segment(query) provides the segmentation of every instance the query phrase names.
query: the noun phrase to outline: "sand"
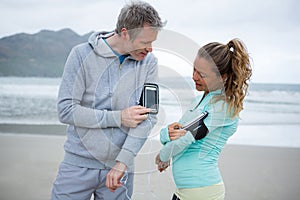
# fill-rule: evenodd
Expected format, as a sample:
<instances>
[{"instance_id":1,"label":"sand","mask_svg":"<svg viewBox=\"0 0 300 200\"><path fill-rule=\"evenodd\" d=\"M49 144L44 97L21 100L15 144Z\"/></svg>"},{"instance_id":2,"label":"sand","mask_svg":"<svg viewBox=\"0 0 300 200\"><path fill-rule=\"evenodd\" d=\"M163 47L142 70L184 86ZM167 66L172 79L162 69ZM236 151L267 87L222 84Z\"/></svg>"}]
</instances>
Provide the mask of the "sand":
<instances>
[{"instance_id":1,"label":"sand","mask_svg":"<svg viewBox=\"0 0 300 200\"><path fill-rule=\"evenodd\" d=\"M283 148L239 145L227 145L222 154L219 162L226 188L226 200L249 200L257 199L262 200L266 199L279 200L298 200L300 196L300 188L299 184L300 176L300 148ZM1 161L0 182L0 200L10 200L14 199L31 200L45 200L50 199L51 188L56 175L59 164L63 157L63 144L65 140L65 136L61 135L17 134L10 134L0 134L0 157ZM170 199L175 188L172 177L171 169L159 174L154 163L154 157L160 149L160 145L158 141L153 139L147 142L136 159L136 167L135 186L133 199L153 199L166 200ZM35 127L36 132L42 131ZM27 127L28 132L33 129Z\"/></svg>"}]
</instances>

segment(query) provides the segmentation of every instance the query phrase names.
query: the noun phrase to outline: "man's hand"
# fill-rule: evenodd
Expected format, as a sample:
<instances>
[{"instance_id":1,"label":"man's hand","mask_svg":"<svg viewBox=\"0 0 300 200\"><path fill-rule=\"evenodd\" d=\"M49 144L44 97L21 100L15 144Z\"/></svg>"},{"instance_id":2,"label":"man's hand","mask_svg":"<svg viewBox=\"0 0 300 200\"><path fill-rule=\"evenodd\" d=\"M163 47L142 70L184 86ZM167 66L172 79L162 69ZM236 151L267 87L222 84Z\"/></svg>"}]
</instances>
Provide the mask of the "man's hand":
<instances>
[{"instance_id":1,"label":"man's hand","mask_svg":"<svg viewBox=\"0 0 300 200\"><path fill-rule=\"evenodd\" d=\"M122 186L122 182L121 184L120 180L124 174L126 169L126 165L120 162L117 162L115 166L109 171L106 177L106 187L112 192L114 192L117 188Z\"/></svg>"},{"instance_id":2,"label":"man's hand","mask_svg":"<svg viewBox=\"0 0 300 200\"><path fill-rule=\"evenodd\" d=\"M168 131L170 140L175 140L182 136L186 134L187 131L180 128L182 128L182 125L178 124L180 123L175 122L171 124L168 127Z\"/></svg>"},{"instance_id":3,"label":"man's hand","mask_svg":"<svg viewBox=\"0 0 300 200\"><path fill-rule=\"evenodd\" d=\"M122 125L130 128L134 128L143 121L147 119L147 113L148 113L152 110L141 106L133 106L131 107L130 107L121 111L121 123Z\"/></svg>"},{"instance_id":4,"label":"man's hand","mask_svg":"<svg viewBox=\"0 0 300 200\"><path fill-rule=\"evenodd\" d=\"M170 161L164 162L160 160L160 155L158 154L155 159L155 162L157 165L158 170L161 172L168 168L170 165Z\"/></svg>"}]
</instances>

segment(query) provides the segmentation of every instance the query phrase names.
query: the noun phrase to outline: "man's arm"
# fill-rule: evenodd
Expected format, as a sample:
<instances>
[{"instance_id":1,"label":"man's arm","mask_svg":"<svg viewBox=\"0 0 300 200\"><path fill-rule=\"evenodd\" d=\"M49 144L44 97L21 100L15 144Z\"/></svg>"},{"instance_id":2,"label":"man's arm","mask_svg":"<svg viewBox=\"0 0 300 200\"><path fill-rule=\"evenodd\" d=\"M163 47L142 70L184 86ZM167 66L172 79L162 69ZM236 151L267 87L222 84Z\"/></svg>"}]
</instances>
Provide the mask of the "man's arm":
<instances>
[{"instance_id":1,"label":"man's arm","mask_svg":"<svg viewBox=\"0 0 300 200\"><path fill-rule=\"evenodd\" d=\"M136 127L135 128L131 128L124 143L120 152L116 159L116 160L121 162L131 169L133 168L133 162L135 157L140 150L144 144L147 138L150 133L156 122L156 117L152 116L154 115L149 115L148 118Z\"/></svg>"},{"instance_id":2,"label":"man's arm","mask_svg":"<svg viewBox=\"0 0 300 200\"><path fill-rule=\"evenodd\" d=\"M128 133L127 137L117 158L115 159L125 164L126 166L131 168L133 163L134 158L140 150L144 144L153 127L154 127L157 121L157 116L152 114L148 114L147 116L148 116L146 120L142 122L136 127L130 129ZM158 83L158 69L157 60L156 58L150 62L151 66L147 66L145 67L149 68L145 82L146 83Z\"/></svg>"},{"instance_id":3,"label":"man's arm","mask_svg":"<svg viewBox=\"0 0 300 200\"><path fill-rule=\"evenodd\" d=\"M109 189L113 190L119 186L116 185L121 178L125 170L129 170L129 171L133 169L134 159L137 154L140 150L144 144L153 127L154 127L157 121L157 115L147 114L147 120L143 121L136 127L131 127L124 143L121 150L116 159L117 163L108 174L107 179L106 185ZM147 77L145 83L158 83L158 72L157 59L155 59L152 66L146 66L150 68L148 72ZM122 173L115 171L120 165L126 167Z\"/></svg>"}]
</instances>

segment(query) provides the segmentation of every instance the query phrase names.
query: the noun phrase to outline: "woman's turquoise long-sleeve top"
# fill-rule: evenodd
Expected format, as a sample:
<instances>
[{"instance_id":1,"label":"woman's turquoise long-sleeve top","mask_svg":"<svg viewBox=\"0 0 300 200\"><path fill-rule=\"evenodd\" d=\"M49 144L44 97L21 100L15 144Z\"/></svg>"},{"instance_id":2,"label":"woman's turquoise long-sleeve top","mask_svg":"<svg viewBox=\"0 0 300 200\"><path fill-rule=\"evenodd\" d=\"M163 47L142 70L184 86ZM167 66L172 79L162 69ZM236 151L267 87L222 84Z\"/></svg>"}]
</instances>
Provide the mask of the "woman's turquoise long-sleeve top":
<instances>
[{"instance_id":1,"label":"woman's turquoise long-sleeve top","mask_svg":"<svg viewBox=\"0 0 300 200\"><path fill-rule=\"evenodd\" d=\"M218 158L228 139L237 129L238 123L238 117L231 118L231 113L227 111L227 104L223 100L215 101L213 97L221 94L221 90L217 90L209 93L203 98L200 96L194 100L190 108L184 114L180 120L179 123L183 125L204 111L207 111L209 114L204 121L209 131L205 138L196 141L190 132L188 132L183 136L176 140L170 141L167 127L162 129L160 133L160 139L162 144L164 145L160 152L160 159L163 161L167 161L172 158L173 177L177 188L194 188L213 185L223 181L218 166Z\"/></svg>"}]
</instances>

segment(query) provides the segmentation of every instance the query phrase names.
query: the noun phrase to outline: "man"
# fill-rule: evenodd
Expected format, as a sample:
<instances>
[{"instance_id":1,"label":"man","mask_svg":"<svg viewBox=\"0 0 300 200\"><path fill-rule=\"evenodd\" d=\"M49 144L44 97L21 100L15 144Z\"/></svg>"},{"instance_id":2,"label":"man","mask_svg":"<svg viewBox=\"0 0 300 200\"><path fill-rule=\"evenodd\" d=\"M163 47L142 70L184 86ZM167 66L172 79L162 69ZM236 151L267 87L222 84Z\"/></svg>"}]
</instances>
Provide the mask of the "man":
<instances>
[{"instance_id":1,"label":"man","mask_svg":"<svg viewBox=\"0 0 300 200\"><path fill-rule=\"evenodd\" d=\"M157 11L147 3L138 1L125 6L120 12L115 32L104 32L94 33L89 39L88 43L81 44L73 48L66 62L58 97L58 108L59 118L62 123L68 124L67 133L67 139L64 146L65 156L60 166L57 177L53 185L52 200L58 199L89 200L93 194L95 199L131 199L133 188L133 176L134 158L143 145L156 121L155 115L149 114L150 109L138 105L144 83L156 83L158 78L157 59L151 54L152 48L152 42L156 40L158 32L163 26ZM126 180L120 181L124 176Z\"/></svg>"}]
</instances>

